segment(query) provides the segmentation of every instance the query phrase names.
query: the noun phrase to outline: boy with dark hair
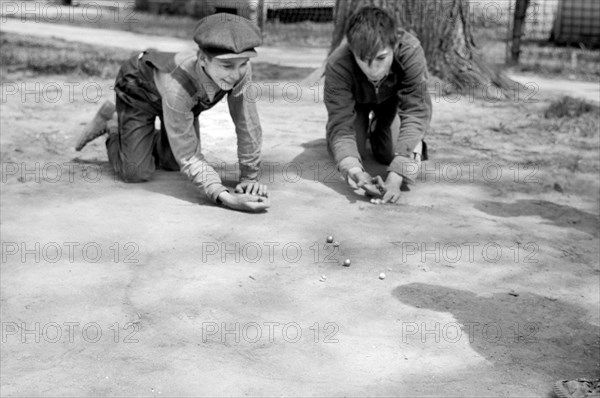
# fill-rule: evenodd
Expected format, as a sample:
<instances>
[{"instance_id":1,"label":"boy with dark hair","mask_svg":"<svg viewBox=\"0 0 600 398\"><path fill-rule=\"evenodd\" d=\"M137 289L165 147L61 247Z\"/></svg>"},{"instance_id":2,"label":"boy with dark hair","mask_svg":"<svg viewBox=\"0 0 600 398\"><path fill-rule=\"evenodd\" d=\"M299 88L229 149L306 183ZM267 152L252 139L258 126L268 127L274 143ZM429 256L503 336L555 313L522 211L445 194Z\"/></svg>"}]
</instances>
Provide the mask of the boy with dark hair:
<instances>
[{"instance_id":1,"label":"boy with dark hair","mask_svg":"<svg viewBox=\"0 0 600 398\"><path fill-rule=\"evenodd\" d=\"M326 130L328 149L348 183L364 189L369 196L382 196L382 203L394 203L398 201L403 182L413 183L422 159L427 160L426 147L423 138L431 120L432 108L431 99L426 88L428 73L423 50L418 40L412 35L398 27L395 18L383 9L375 7L364 7L352 15L348 21L346 31L346 41L329 56L325 72L325 93L324 98L328 113ZM374 158L379 162L388 165L385 182L380 176L374 178L363 169L362 161L366 155L367 140L369 141Z\"/></svg>"},{"instance_id":2,"label":"boy with dark hair","mask_svg":"<svg viewBox=\"0 0 600 398\"><path fill-rule=\"evenodd\" d=\"M251 21L231 14L220 13L203 18L196 26L193 37L200 49L196 52L166 53L148 50L132 58L121 67L115 83L116 107L110 102L105 103L79 139L76 150L81 150L87 143L101 135L108 133L106 144L109 160L116 173L126 182L141 182L150 180L156 168L182 172L211 200L233 209L254 212L262 211L269 207L267 188L258 182L262 140L262 132L255 103L244 99L244 87L251 79L250 58L256 56L255 48L262 43L260 31ZM240 181L233 193L223 186L217 172L206 162L202 153L198 117L200 113L213 107L226 96L237 137L237 150L241 172ZM157 116L161 121L161 131L156 131L154 125Z\"/></svg>"}]
</instances>

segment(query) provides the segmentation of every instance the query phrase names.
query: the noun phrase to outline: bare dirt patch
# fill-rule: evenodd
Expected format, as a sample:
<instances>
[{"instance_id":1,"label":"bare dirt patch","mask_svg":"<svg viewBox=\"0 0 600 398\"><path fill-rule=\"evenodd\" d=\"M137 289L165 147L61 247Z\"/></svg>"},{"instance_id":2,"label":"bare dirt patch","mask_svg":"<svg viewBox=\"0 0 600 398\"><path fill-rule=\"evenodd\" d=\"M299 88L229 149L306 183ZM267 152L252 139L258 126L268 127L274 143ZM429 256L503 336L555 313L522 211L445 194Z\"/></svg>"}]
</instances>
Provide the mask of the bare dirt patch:
<instances>
[{"instance_id":1,"label":"bare dirt patch","mask_svg":"<svg viewBox=\"0 0 600 398\"><path fill-rule=\"evenodd\" d=\"M0 296L2 312L1 391L3 396L215 396L274 395L347 396L547 396L555 379L599 376L599 163L597 110L562 118L545 116L554 97L540 93L534 102L435 99L429 160L418 181L396 206L376 206L350 191L340 180L326 152L324 138L326 114L319 89L303 86L297 98L282 89L288 81L279 81L271 97L265 83L258 104L264 131L263 180L272 192L272 207L265 215L243 214L220 208L200 198L179 173L158 172L153 182L125 185L109 169L102 138L79 153L72 148L78 134L103 100L113 98L112 79L83 77L79 74L37 75L17 70L5 71L0 125L2 154L2 254ZM235 134L224 103L200 117L204 151L227 182L236 180ZM341 244L336 248L324 242L329 234ZM78 82L69 98L66 82ZM374 173L383 168L369 161L368 166ZM350 268L340 265L345 258L353 260ZM7 95L8 82L18 91Z\"/></svg>"}]
</instances>

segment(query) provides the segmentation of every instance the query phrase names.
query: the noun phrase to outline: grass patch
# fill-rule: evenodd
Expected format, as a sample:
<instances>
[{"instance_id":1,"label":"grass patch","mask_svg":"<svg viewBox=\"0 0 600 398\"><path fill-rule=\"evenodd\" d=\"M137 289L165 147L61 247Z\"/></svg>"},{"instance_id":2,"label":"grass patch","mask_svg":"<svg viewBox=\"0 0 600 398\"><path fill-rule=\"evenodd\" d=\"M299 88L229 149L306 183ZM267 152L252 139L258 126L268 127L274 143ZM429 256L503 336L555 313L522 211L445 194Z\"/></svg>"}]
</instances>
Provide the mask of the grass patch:
<instances>
[{"instance_id":1,"label":"grass patch","mask_svg":"<svg viewBox=\"0 0 600 398\"><path fill-rule=\"evenodd\" d=\"M267 22L263 31L264 45L277 46L311 47L328 48L331 44L333 33L333 23L318 23L310 22L288 23L281 23L277 20Z\"/></svg>"},{"instance_id":2,"label":"grass patch","mask_svg":"<svg viewBox=\"0 0 600 398\"><path fill-rule=\"evenodd\" d=\"M558 118L569 117L574 118L589 113L594 113L600 116L599 113L600 108L583 100L568 96L564 96L559 99L552 102L546 110L544 114L545 118Z\"/></svg>"},{"instance_id":3,"label":"grass patch","mask_svg":"<svg viewBox=\"0 0 600 398\"><path fill-rule=\"evenodd\" d=\"M122 62L126 61L133 53L125 50L103 47L99 47L55 39L34 37L5 33L0 33L0 41L2 49L2 66L10 72L25 71L40 75L63 74L73 74L105 78L115 77Z\"/></svg>"},{"instance_id":4,"label":"grass patch","mask_svg":"<svg viewBox=\"0 0 600 398\"><path fill-rule=\"evenodd\" d=\"M2 68L9 72L25 71L39 75L51 75L70 74L107 79L115 78L122 63L137 53L117 48L104 47L49 38L32 37L0 32L0 42L2 50ZM310 68L304 68L283 66L263 63L253 63L253 80L258 82L263 81L296 81L301 80L308 76L314 69Z\"/></svg>"},{"instance_id":5,"label":"grass patch","mask_svg":"<svg viewBox=\"0 0 600 398\"><path fill-rule=\"evenodd\" d=\"M582 100L568 96L563 96L550 104L543 113L546 120L546 130L571 137L567 141L571 146L582 148L597 148L600 134L600 107ZM580 142L578 139L584 139Z\"/></svg>"},{"instance_id":6,"label":"grass patch","mask_svg":"<svg viewBox=\"0 0 600 398\"><path fill-rule=\"evenodd\" d=\"M82 7L63 7L62 17L53 18L37 15L33 13L20 16L16 16L9 14L5 17L18 19L20 21L45 22L73 26L79 26L88 28L117 30L161 36L175 37L185 39L191 39L193 30L198 20L184 16L158 15L121 8L91 7L88 16Z\"/></svg>"},{"instance_id":7,"label":"grass patch","mask_svg":"<svg viewBox=\"0 0 600 398\"><path fill-rule=\"evenodd\" d=\"M140 11L134 11L128 8L124 9L108 8L94 8L91 16L85 14L81 8L73 8L69 12L64 11L64 17L46 21L49 22L90 28L120 30L142 34L171 37L191 40L194 29L199 19L187 16L182 16L162 14L159 15ZM333 30L333 23L302 22L298 23L280 23L277 19L266 23L263 31L264 45L275 46L291 46L330 47ZM17 18L21 20L40 21L45 22L43 17L32 14L28 14ZM10 14L6 17L13 18Z\"/></svg>"}]
</instances>

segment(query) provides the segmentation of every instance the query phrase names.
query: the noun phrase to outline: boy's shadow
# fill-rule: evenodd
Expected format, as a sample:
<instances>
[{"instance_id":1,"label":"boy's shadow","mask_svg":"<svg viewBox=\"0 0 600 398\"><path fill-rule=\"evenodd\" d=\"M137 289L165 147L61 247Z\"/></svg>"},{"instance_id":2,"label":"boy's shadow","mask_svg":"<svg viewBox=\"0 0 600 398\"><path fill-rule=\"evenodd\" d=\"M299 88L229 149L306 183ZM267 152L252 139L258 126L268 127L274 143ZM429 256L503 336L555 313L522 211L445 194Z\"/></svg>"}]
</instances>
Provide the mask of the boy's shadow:
<instances>
[{"instance_id":1,"label":"boy's shadow","mask_svg":"<svg viewBox=\"0 0 600 398\"><path fill-rule=\"evenodd\" d=\"M93 159L82 159L77 157L72 159L72 162L79 165L83 170L90 167L94 168L94 173L101 172L101 180L112 187L124 190L136 191L143 190L158 194L170 196L180 200L196 205L217 206L207 198L203 198L196 187L179 171L168 171L157 169L152 177L152 179L146 182L134 183L127 183L123 181L117 176L109 162L105 160ZM230 183L224 182L232 191L235 186Z\"/></svg>"},{"instance_id":2,"label":"boy's shadow","mask_svg":"<svg viewBox=\"0 0 600 398\"><path fill-rule=\"evenodd\" d=\"M350 203L363 202L369 202L370 198L364 194L363 189L354 189L344 180L341 174L338 170L335 162L327 151L327 145L325 137L300 144L305 149L302 153L296 156L291 162L299 166L302 171L301 176L304 179L309 179L320 183L339 194L346 197ZM366 171L372 176L380 175L385 180L387 165L381 164L375 161L368 147L368 155L363 161L363 165ZM407 186L403 183L402 191L409 190Z\"/></svg>"}]
</instances>

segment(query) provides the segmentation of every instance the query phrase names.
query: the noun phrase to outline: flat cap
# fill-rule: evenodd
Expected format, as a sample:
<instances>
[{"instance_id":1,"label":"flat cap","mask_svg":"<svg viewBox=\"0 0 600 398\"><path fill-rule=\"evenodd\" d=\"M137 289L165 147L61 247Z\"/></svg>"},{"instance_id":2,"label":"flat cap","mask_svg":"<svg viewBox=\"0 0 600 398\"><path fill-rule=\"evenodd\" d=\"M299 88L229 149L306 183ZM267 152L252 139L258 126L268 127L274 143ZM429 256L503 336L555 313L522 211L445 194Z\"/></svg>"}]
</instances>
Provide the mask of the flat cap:
<instances>
[{"instance_id":1,"label":"flat cap","mask_svg":"<svg viewBox=\"0 0 600 398\"><path fill-rule=\"evenodd\" d=\"M254 48L262 44L262 39L260 31L256 25L251 21L247 19L233 14L223 13L217 13L204 18L199 21L195 28L193 38L200 48L217 58L225 59L228 58L248 58L256 56L256 52Z\"/></svg>"}]
</instances>

